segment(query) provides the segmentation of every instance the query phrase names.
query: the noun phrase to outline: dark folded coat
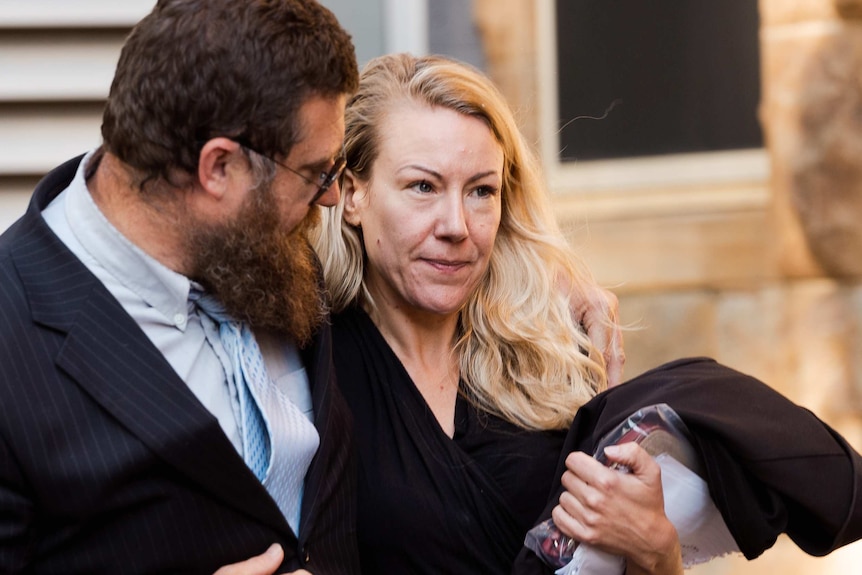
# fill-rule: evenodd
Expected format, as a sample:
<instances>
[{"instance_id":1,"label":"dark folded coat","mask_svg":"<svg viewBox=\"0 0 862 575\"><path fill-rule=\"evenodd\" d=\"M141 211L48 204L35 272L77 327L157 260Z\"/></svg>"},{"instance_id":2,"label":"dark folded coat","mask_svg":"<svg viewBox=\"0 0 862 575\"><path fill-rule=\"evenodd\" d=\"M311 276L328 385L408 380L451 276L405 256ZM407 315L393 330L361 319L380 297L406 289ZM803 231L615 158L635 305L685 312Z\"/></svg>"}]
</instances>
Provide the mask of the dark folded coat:
<instances>
[{"instance_id":1,"label":"dark folded coat","mask_svg":"<svg viewBox=\"0 0 862 575\"><path fill-rule=\"evenodd\" d=\"M806 553L821 556L862 537L862 506L859 495L862 478L862 458L839 434L805 408L800 407L760 381L706 358L689 358L668 363L601 394L579 410L568 435L557 473L562 476L565 456L572 451L592 453L602 436L639 408L665 402L676 411L693 433L693 442L703 460L712 497L744 556L751 560L773 545L780 534L785 533ZM530 550L521 550L512 573L550 573ZM559 488L550 497L544 513L537 523L549 517L563 489Z\"/></svg>"}]
</instances>

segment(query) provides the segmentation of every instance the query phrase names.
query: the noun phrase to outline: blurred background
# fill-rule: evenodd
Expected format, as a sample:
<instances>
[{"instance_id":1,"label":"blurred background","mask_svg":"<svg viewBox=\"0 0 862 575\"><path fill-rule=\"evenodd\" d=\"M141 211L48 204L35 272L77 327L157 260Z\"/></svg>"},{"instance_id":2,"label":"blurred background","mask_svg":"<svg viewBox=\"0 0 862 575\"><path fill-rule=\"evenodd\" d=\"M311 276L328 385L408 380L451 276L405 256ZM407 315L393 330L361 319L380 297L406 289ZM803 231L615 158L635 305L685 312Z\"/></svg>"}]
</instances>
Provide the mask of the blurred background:
<instances>
[{"instance_id":1,"label":"blurred background","mask_svg":"<svg viewBox=\"0 0 862 575\"><path fill-rule=\"evenodd\" d=\"M469 62L488 73L509 100L528 139L542 159L561 225L601 282L620 296L623 322L638 327L626 333L627 377L680 356L707 355L761 379L822 417L862 450L862 288L862 74L862 0L724 0L720 2L615 0L324 0L354 37L360 65L383 52L443 53ZM133 24L150 10L154 0L0 0L0 231L23 212L37 179L57 164L98 144L101 111L123 39ZM785 538L753 563L731 557L692 570L699 575L741 575L778 572L790 575L854 573L862 562L860 542L821 559L807 557Z\"/></svg>"}]
</instances>

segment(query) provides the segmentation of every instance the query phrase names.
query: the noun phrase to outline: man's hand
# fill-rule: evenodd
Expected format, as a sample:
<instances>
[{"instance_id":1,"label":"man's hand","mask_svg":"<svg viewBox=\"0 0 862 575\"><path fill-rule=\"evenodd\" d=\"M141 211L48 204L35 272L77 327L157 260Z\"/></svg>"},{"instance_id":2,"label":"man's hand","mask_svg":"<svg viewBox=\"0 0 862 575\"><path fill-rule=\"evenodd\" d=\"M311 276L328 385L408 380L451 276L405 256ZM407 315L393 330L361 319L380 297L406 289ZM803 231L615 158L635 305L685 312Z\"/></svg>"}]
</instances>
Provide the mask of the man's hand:
<instances>
[{"instance_id":1,"label":"man's hand","mask_svg":"<svg viewBox=\"0 0 862 575\"><path fill-rule=\"evenodd\" d=\"M552 514L556 526L566 535L627 559L627 574L679 575L683 573L679 539L675 529L664 513L664 506L660 467L648 453L634 442L606 448L605 453L611 462L627 466L632 473L626 473L606 467L592 457L582 452L571 453L566 460L567 470L561 479L565 490Z\"/></svg>"},{"instance_id":2,"label":"man's hand","mask_svg":"<svg viewBox=\"0 0 862 575\"><path fill-rule=\"evenodd\" d=\"M584 287L586 291L570 290L570 306L576 320L583 325L589 338L602 353L604 357L608 376L608 387L612 387L622 383L623 372L625 361L622 330L619 321L619 300L615 294L598 286L590 285Z\"/></svg>"},{"instance_id":3,"label":"man's hand","mask_svg":"<svg viewBox=\"0 0 862 575\"><path fill-rule=\"evenodd\" d=\"M219 569L214 575L273 575L280 565L284 557L284 553L282 547L277 543L270 546L264 553L241 562L225 566ZM312 575L311 573L303 569L285 575Z\"/></svg>"}]
</instances>

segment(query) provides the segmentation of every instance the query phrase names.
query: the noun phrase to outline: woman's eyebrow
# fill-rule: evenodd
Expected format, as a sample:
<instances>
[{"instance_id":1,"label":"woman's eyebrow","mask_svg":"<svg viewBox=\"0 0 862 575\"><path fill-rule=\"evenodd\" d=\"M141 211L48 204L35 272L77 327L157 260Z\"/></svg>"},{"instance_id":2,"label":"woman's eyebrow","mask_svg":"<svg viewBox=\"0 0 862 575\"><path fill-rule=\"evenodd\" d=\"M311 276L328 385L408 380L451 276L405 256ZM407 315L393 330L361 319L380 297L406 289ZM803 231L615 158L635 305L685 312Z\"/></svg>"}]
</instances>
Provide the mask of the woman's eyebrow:
<instances>
[{"instance_id":1,"label":"woman's eyebrow","mask_svg":"<svg viewBox=\"0 0 862 575\"><path fill-rule=\"evenodd\" d=\"M419 165L414 164L404 165L401 169L397 171L403 171L409 169L414 169L428 174L438 179L442 179L444 177L439 173L432 169Z\"/></svg>"},{"instance_id":2,"label":"woman's eyebrow","mask_svg":"<svg viewBox=\"0 0 862 575\"><path fill-rule=\"evenodd\" d=\"M435 170L415 164L409 164L398 170L399 172L408 169L413 169L424 172L439 180L443 180L443 176ZM489 176L497 176L498 172L495 170L489 170L475 174L468 179L466 183L472 183Z\"/></svg>"},{"instance_id":3,"label":"woman's eyebrow","mask_svg":"<svg viewBox=\"0 0 862 575\"><path fill-rule=\"evenodd\" d=\"M498 172L495 170L487 170L489 171L479 173L472 176L467 180L467 183L471 183L482 179L489 176L498 176Z\"/></svg>"}]
</instances>

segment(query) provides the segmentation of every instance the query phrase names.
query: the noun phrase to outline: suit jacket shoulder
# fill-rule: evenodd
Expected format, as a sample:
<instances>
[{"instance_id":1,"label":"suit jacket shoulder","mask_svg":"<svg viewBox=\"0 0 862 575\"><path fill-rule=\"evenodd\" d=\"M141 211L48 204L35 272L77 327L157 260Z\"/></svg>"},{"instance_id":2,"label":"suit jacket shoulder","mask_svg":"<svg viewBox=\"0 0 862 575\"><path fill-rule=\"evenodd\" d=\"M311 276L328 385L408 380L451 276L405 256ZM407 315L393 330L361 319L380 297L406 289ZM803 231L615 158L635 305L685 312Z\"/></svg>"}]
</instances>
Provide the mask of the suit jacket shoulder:
<instances>
[{"instance_id":1,"label":"suit jacket shoulder","mask_svg":"<svg viewBox=\"0 0 862 575\"><path fill-rule=\"evenodd\" d=\"M64 573L170 572L211 573L220 566L261 553L273 542L280 542L287 553L282 569L291 570L307 563L317 573L357 573L352 517L344 501L353 499L348 420L343 404L330 391L324 337L313 383L318 418L327 430L307 481L303 513L311 529L297 540L271 498L230 444L213 416L204 408L111 294L63 245L41 218L40 211L70 182L80 161L79 157L54 170L39 183L27 213L0 237L0 511L0 572Z\"/></svg>"}]
</instances>

